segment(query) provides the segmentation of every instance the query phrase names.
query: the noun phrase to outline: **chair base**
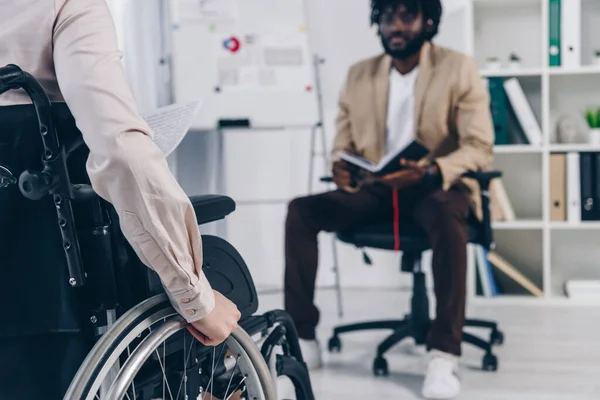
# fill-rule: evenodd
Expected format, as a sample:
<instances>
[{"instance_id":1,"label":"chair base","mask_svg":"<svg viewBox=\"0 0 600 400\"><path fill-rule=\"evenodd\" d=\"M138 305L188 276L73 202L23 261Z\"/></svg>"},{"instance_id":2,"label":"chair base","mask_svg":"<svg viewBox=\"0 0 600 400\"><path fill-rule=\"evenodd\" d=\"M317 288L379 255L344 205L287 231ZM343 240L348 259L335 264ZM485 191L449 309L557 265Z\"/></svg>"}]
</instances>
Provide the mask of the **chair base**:
<instances>
[{"instance_id":1,"label":"chair base","mask_svg":"<svg viewBox=\"0 0 600 400\"><path fill-rule=\"evenodd\" d=\"M391 348L405 339L412 338L417 345L425 345L427 334L430 325L430 321L418 323L409 316L402 320L391 320L367 322L352 324L336 327L333 332L333 336L329 339L328 348L330 352L340 352L342 347L341 341L339 336L344 333L372 330L390 329L394 332L378 345L377 354L373 364L373 373L377 376L386 376L389 374L388 365L384 355ZM464 327L470 327L487 328L491 329L490 337L488 341L467 332L463 332L463 341L483 350L485 353L482 362L482 369L488 371L496 371L498 367L498 362L497 358L493 353L491 348L495 345L502 345L504 338L503 333L497 329L497 324L491 321L473 320L467 320Z\"/></svg>"},{"instance_id":2,"label":"chair base","mask_svg":"<svg viewBox=\"0 0 600 400\"><path fill-rule=\"evenodd\" d=\"M370 330L393 330L392 334L379 344L373 366L373 373L377 376L387 376L389 372L387 362L383 356L391 348L405 339L412 338L417 345L425 345L431 324L431 320L429 316L429 302L425 286L425 278L423 272L416 272L414 276L413 295L411 303L411 313L401 320L384 320L351 324L335 327L328 344L329 352L340 352L342 347L339 335L346 333ZM496 371L498 367L497 357L492 352L492 346L504 344L504 334L499 330L496 322L472 319L467 319L464 327L483 328L492 330L487 341L464 331L462 341L481 349L485 352L482 362L482 369L488 371Z\"/></svg>"}]
</instances>

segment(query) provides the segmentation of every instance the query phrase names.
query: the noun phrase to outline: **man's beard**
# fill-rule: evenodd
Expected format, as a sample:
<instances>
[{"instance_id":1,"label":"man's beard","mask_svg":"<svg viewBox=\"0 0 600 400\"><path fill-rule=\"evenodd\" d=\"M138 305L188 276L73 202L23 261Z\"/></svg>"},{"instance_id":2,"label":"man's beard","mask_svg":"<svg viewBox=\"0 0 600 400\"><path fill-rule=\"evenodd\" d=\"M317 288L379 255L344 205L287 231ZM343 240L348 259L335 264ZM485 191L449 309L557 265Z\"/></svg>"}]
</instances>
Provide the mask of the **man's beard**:
<instances>
[{"instance_id":1,"label":"man's beard","mask_svg":"<svg viewBox=\"0 0 600 400\"><path fill-rule=\"evenodd\" d=\"M425 35L421 33L416 37L410 38L403 36L406 42L406 46L402 49L393 49L389 47L388 41L395 37L393 36L386 38L380 35L381 40L385 53L391 56L392 58L402 60L406 59L414 55L419 52L423 45L425 41Z\"/></svg>"}]
</instances>

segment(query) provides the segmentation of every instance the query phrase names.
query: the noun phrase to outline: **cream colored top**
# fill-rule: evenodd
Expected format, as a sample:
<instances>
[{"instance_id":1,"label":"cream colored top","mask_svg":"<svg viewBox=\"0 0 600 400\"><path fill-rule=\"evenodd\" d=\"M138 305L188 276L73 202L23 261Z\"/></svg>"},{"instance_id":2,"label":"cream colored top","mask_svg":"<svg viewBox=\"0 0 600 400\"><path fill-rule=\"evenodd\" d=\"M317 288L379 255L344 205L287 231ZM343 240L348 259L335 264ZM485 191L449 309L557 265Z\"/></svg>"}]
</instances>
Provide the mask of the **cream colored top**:
<instances>
[{"instance_id":1,"label":"cream colored top","mask_svg":"<svg viewBox=\"0 0 600 400\"><path fill-rule=\"evenodd\" d=\"M123 233L143 262L158 274L175 308L190 322L201 319L214 309L214 294L201 269L202 263L201 239L192 205L184 192L170 172L165 158L151 138L152 132L139 114L122 67L113 20L105 0L0 0L0 66L15 64L30 73L42 83L52 101L66 101L91 152L86 166L93 187L99 195L114 205L119 215ZM25 92L10 91L0 96L0 105L31 103Z\"/></svg>"}]
</instances>

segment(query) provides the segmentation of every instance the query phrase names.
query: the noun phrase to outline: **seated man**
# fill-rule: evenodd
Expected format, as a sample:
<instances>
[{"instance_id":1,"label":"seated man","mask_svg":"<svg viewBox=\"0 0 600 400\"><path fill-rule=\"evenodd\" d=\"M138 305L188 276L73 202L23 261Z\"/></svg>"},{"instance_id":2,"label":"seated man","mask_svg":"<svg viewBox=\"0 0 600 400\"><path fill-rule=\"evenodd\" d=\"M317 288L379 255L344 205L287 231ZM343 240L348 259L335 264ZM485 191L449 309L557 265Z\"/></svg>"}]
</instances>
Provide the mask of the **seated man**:
<instances>
[{"instance_id":1,"label":"seated man","mask_svg":"<svg viewBox=\"0 0 600 400\"><path fill-rule=\"evenodd\" d=\"M460 177L466 171L490 168L492 163L494 134L489 107L489 98L474 61L467 55L430 43L438 31L441 15L441 0L372 0L372 23L377 24L385 54L362 61L351 67L340 98L337 131L333 151L349 151L377 163L386 153L401 149L415 139L429 149L429 156L419 162L407 161L401 170L376 179L360 180L347 163L337 160L333 163L333 174L338 190L296 199L290 203L286 224L286 240L285 307L294 320L303 343L303 352L309 365L316 368L321 362L315 332L320 313L313 303L318 259L317 234L321 231L333 232L372 223L410 219L421 226L428 235L433 251L433 270L437 310L427 341L431 357L423 389L424 396L431 398L449 398L459 393L460 383L455 374L457 359L461 354L461 340L465 317L467 245L467 220L471 213L481 218L480 195L477 183Z\"/></svg>"}]
</instances>

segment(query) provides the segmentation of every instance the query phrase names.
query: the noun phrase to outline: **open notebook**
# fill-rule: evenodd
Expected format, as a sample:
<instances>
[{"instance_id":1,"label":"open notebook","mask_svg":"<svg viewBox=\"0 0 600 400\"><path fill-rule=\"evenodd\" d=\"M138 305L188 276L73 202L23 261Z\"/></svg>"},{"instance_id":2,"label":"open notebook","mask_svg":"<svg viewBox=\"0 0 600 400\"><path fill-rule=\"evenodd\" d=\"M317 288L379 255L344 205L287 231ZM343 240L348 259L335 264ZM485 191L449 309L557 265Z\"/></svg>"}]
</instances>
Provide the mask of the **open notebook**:
<instances>
[{"instance_id":1,"label":"open notebook","mask_svg":"<svg viewBox=\"0 0 600 400\"><path fill-rule=\"evenodd\" d=\"M400 169L400 159L412 160L415 161L425 157L429 152L429 150L421 144L416 141L413 141L405 147L389 153L384 156L378 163L374 163L360 156L345 152L337 152L336 155L340 158L350 163L368 171L376 175L384 175L396 171Z\"/></svg>"}]
</instances>

